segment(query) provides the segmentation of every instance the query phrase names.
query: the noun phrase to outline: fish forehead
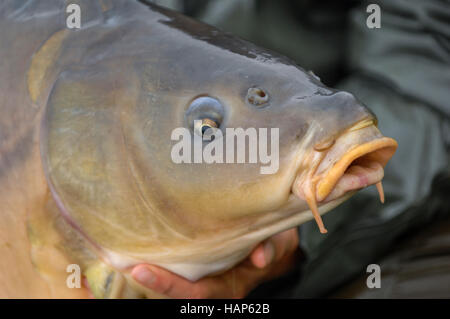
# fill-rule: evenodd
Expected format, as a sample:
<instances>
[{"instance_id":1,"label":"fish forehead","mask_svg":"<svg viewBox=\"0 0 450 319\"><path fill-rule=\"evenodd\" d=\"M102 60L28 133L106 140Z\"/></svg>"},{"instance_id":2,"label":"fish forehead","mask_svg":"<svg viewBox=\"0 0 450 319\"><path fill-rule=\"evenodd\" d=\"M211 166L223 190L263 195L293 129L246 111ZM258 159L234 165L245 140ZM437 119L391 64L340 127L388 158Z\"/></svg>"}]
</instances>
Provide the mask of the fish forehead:
<instances>
[{"instance_id":1,"label":"fish forehead","mask_svg":"<svg viewBox=\"0 0 450 319\"><path fill-rule=\"evenodd\" d=\"M314 78L299 68L290 60L280 55L258 47L250 43L176 13L151 5L152 11L146 8L124 7L123 3L119 2L114 5L118 18L111 12L102 20L93 26L72 34L70 40L73 44L67 46L64 56L74 55L74 47L83 47L78 62L93 67L100 62L114 58L118 64L130 58L140 68L147 66L144 70L168 84L161 87L179 89L178 83L182 83L184 88L201 84L206 86L213 79L226 83L237 77L246 78L249 85L261 84L265 80L272 78L272 82L282 79L286 81L285 88L293 87L299 93L303 88L306 94L313 93L319 82L314 83ZM159 68L150 68L156 64ZM184 81L188 76L191 81Z\"/></svg>"},{"instance_id":2,"label":"fish forehead","mask_svg":"<svg viewBox=\"0 0 450 319\"><path fill-rule=\"evenodd\" d=\"M286 59L250 44L241 47L240 52L235 49L237 43L245 42L229 35L225 35L213 28L171 12L166 20L156 13L156 17L146 20L143 24L126 22L122 25L105 26L117 31L108 31L88 46L87 53L83 53L83 59L92 69L91 63L101 58L114 61L121 71L115 75L122 78L124 73L136 72L140 80L141 107L135 111L140 114L151 113L151 119L144 116L139 117L147 122L156 122L165 127L155 130L157 134L185 125L183 118L184 112L191 100L199 95L210 95L222 101L230 111L229 125L236 127L280 127L282 135L300 135L295 130L301 128L300 136L305 133L305 127L313 121L327 122L322 131L317 133L317 140L323 136L335 134L344 127L364 116L366 110L353 100L342 108L344 95L335 94L334 90L327 88L313 77ZM249 107L244 102L248 87L260 86L266 90L270 97L270 107L259 110ZM123 52L126 52L125 60L132 64L133 70L122 68ZM189 32L184 31L181 27L186 18ZM258 52L266 59L260 59L251 52ZM109 41L120 33L119 41ZM159 103L151 103L156 95ZM148 21L154 22L147 28ZM163 120L170 117L171 121ZM206 38L205 33L211 34Z\"/></svg>"},{"instance_id":3,"label":"fish forehead","mask_svg":"<svg viewBox=\"0 0 450 319\"><path fill-rule=\"evenodd\" d=\"M155 91L164 107L159 108L161 117L167 116L164 112L172 113L170 117L175 124L184 126L183 115L190 102L198 95L208 95L219 99L230 110L229 127L278 127L287 134L298 135L294 130L302 127L302 136L305 132L305 125L314 121L323 122L322 129L317 135L317 139L336 134L353 123L366 117L369 111L350 94L341 93L327 87L310 74L287 60L287 62L268 51L264 54L265 60L248 53L257 49L242 47L240 51L233 50L237 41L228 35L224 36L213 28L190 20L191 32L180 31L181 21L176 22L177 27L173 30L173 19L170 23L157 22L176 34L162 40L171 42L156 54L161 58L140 61L135 66L139 73L142 86L141 94L154 96ZM262 87L270 97L270 106L259 109L250 107L244 103L247 92L250 87ZM217 31L209 37L202 36L206 31L211 33L210 29ZM144 112L150 106L144 103L140 111ZM217 36L221 40L211 41ZM264 48L257 51L263 54ZM166 127L171 127L162 121ZM198 23L201 27L195 28ZM166 102L161 101L166 98Z\"/></svg>"},{"instance_id":4,"label":"fish forehead","mask_svg":"<svg viewBox=\"0 0 450 319\"><path fill-rule=\"evenodd\" d=\"M153 6L151 10L140 10L134 20L117 19L112 22L106 21L84 35L80 32L73 40L86 48L82 54L81 61L91 69L105 61L114 61L118 67L125 63L131 63L141 82L141 94L166 94L183 99L191 99L200 94L215 96L222 99L231 97L243 102L249 87L259 86L268 91L271 101L271 107L266 109L268 113L288 105L295 105L302 110L303 114L301 122L324 117L315 115L327 107L328 118L342 118L345 112L345 118L357 117L366 111L355 102L354 109L338 110L339 104L332 110L333 100L342 100L342 95L324 99L319 98L333 95L335 91L326 87L322 83L286 58L224 33L214 28L168 10ZM169 107L186 107L186 102L174 104L171 100L160 114L165 117ZM242 104L233 102L233 108L237 110ZM263 123L259 120L247 124L258 127L257 123ZM339 116L330 114L335 111L340 111ZM245 113L246 109L241 107L240 111ZM181 113L178 108L172 111ZM67 51L62 55L71 55Z\"/></svg>"}]
</instances>

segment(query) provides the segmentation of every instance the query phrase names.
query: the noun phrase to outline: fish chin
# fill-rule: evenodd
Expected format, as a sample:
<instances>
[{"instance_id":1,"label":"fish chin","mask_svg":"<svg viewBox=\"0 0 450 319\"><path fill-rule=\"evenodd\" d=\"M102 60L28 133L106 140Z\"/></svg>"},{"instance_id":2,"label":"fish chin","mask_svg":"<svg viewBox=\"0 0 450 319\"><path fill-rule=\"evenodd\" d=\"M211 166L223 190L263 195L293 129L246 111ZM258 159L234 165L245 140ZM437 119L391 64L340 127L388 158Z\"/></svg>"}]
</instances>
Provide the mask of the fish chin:
<instances>
[{"instance_id":1,"label":"fish chin","mask_svg":"<svg viewBox=\"0 0 450 319\"><path fill-rule=\"evenodd\" d=\"M317 159L306 173L300 174L296 177L292 187L292 192L297 196L307 202L322 233L327 233L317 209L322 205L340 198L349 192L353 192L371 185L376 185L379 193L381 202L384 202L384 194L381 182L384 175L384 167L395 152L397 145L396 140L382 136L374 124L370 122L363 125L359 123L345 132L332 143L328 143L329 147L314 152L313 156Z\"/></svg>"},{"instance_id":2,"label":"fish chin","mask_svg":"<svg viewBox=\"0 0 450 319\"><path fill-rule=\"evenodd\" d=\"M271 236L311 220L311 211L307 208L303 199L291 194L283 208L277 210L272 212L268 212L256 222L254 226L241 234L238 230L239 235L235 237L220 241L216 241L210 240L206 246L201 250L204 252L195 258L191 257L165 259L166 256L151 256L135 254L131 256L102 248L98 253L107 263L127 273L136 265L142 263L148 263L161 267L187 279L194 281L204 277L222 273L230 269L248 256L257 244ZM349 191L339 198L322 203L318 209L319 214L324 214L329 211L338 206L352 196L354 192ZM181 252L172 251L172 255L176 255Z\"/></svg>"}]
</instances>

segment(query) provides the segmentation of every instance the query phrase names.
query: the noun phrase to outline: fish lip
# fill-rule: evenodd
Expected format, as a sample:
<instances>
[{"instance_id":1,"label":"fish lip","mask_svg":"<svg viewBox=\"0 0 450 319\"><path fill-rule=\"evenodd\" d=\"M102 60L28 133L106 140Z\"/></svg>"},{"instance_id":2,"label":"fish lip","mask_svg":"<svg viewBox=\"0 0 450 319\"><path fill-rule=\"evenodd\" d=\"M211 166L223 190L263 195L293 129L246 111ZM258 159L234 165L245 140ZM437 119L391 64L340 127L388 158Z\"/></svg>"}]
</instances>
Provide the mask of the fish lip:
<instances>
[{"instance_id":1,"label":"fish lip","mask_svg":"<svg viewBox=\"0 0 450 319\"><path fill-rule=\"evenodd\" d=\"M396 151L398 144L394 139L383 136L379 131L373 121L369 119L357 123L345 131L338 137L335 138L327 149L317 150L314 146L312 153L305 159L310 163L305 166L310 168L298 172L291 186L291 193L301 200L306 200L305 191L311 193L307 190L313 187L314 199L318 204L322 204L344 196L350 192L355 192L360 189L378 183L384 175L384 167ZM363 158L370 159L379 164L381 169L377 171L379 178L374 180L373 176L369 183L362 183L347 189L345 192L333 192L337 186L343 186L339 183L349 167L356 161ZM334 160L333 149L338 149L337 156L336 154L337 161ZM344 145L355 138L355 143L350 143L348 148ZM339 150L341 147L343 152Z\"/></svg>"},{"instance_id":2,"label":"fish lip","mask_svg":"<svg viewBox=\"0 0 450 319\"><path fill-rule=\"evenodd\" d=\"M299 172L291 188L291 192L307 203L321 233L327 233L319 209L322 205L339 199L353 191L375 184L382 203L384 202L384 193L381 181L384 175L384 167L396 151L398 144L394 139L382 136L372 120L364 120L351 127L347 130L332 143L319 142L320 147L313 146L313 151L306 156L304 161L309 168Z\"/></svg>"},{"instance_id":3,"label":"fish lip","mask_svg":"<svg viewBox=\"0 0 450 319\"><path fill-rule=\"evenodd\" d=\"M333 191L343 178L350 166L358 160L365 160L368 165L378 164L378 167L374 167L376 175L381 176L381 178L377 178L366 181L362 181L358 184L354 185L345 192L351 191L363 188L380 182L384 174L384 168L387 163L394 154L398 144L394 139L387 137L382 137L356 146L348 151L324 174L315 175L316 182L316 198L317 202L322 202L332 200L331 196Z\"/></svg>"}]
</instances>

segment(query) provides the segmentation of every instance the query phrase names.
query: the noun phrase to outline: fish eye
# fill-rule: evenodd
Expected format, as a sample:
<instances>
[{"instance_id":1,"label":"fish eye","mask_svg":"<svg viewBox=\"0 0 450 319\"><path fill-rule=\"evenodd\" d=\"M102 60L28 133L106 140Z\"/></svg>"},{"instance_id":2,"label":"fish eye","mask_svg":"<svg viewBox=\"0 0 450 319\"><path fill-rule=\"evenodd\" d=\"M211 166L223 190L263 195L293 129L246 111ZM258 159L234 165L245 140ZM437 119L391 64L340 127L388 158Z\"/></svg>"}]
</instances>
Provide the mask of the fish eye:
<instances>
[{"instance_id":1,"label":"fish eye","mask_svg":"<svg viewBox=\"0 0 450 319\"><path fill-rule=\"evenodd\" d=\"M188 125L194 133L202 137L205 137L215 132L216 129L219 129L222 123L224 115L224 108L222 104L218 99L208 96L202 96L195 98L189 105L185 117Z\"/></svg>"},{"instance_id":2,"label":"fish eye","mask_svg":"<svg viewBox=\"0 0 450 319\"><path fill-rule=\"evenodd\" d=\"M218 125L214 120L207 118L205 118L201 120L195 120L194 123L194 132L198 135L204 138L209 136L209 139L214 132L215 132L218 127Z\"/></svg>"},{"instance_id":3,"label":"fish eye","mask_svg":"<svg viewBox=\"0 0 450 319\"><path fill-rule=\"evenodd\" d=\"M266 104L269 100L269 96L266 90L263 89L258 87L251 87L253 88L249 88L247 93L246 98L247 103L251 104L251 105L260 107Z\"/></svg>"}]
</instances>

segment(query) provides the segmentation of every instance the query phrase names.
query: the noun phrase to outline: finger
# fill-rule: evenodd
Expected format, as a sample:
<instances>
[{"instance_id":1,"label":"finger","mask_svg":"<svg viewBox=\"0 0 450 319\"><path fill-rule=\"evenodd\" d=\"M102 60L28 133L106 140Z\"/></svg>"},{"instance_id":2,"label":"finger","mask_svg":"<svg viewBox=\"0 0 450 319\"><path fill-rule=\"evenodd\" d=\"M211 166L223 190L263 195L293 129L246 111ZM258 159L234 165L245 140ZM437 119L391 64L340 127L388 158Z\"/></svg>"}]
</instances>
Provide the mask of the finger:
<instances>
[{"instance_id":1,"label":"finger","mask_svg":"<svg viewBox=\"0 0 450 319\"><path fill-rule=\"evenodd\" d=\"M261 244L256 247L252 253L251 252L250 259L251 261L254 266L261 269L265 267L270 264L273 260L275 255L275 248L271 240L267 240Z\"/></svg>"},{"instance_id":2,"label":"finger","mask_svg":"<svg viewBox=\"0 0 450 319\"><path fill-rule=\"evenodd\" d=\"M167 296L171 298L194 298L196 293L196 284L171 272L155 266L149 265L138 265L132 270L131 275L136 281L151 290Z\"/></svg>"}]
</instances>

